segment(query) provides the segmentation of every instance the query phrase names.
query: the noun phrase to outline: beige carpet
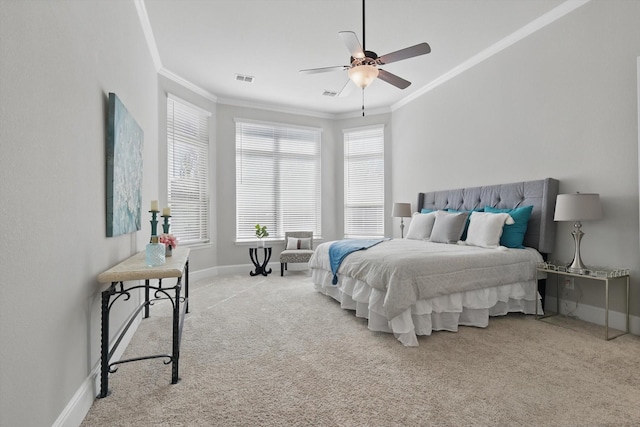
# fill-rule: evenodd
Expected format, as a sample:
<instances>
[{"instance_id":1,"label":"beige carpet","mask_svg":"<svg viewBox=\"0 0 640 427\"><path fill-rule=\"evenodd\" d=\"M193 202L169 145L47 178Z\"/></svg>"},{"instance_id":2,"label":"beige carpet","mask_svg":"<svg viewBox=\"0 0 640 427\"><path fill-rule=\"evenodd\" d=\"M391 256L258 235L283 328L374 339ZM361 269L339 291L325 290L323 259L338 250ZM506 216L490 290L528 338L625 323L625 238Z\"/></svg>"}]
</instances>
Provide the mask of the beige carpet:
<instances>
[{"instance_id":1,"label":"beige carpet","mask_svg":"<svg viewBox=\"0 0 640 427\"><path fill-rule=\"evenodd\" d=\"M291 272L283 278L274 273L267 278L244 275L223 276L191 285L191 312L185 321L180 363L180 383L170 385L171 368L159 359L124 364L110 378L110 396L95 401L82 426L517 426L553 426L640 425L640 337L627 335L608 342L586 330L581 332L579 322L569 329L516 314L492 319L487 329L462 327L458 333L438 332L429 337L421 337L417 348L404 348L392 335L368 331L365 321L340 308L336 302L316 292L305 272ZM152 307L151 318L142 322L124 357L170 352L170 306L165 302Z\"/></svg>"}]
</instances>

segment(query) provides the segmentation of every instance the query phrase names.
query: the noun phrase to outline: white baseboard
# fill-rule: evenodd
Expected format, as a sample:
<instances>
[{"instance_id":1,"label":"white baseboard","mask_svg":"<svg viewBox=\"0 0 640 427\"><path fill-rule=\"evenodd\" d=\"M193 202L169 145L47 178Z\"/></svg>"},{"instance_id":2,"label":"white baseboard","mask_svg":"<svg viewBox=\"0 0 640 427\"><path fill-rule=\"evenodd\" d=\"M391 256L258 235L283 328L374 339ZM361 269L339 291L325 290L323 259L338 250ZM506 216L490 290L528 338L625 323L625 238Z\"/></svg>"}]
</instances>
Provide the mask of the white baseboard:
<instances>
[{"instance_id":1,"label":"white baseboard","mask_svg":"<svg viewBox=\"0 0 640 427\"><path fill-rule=\"evenodd\" d=\"M243 264L241 265L233 265L221 266L217 267L219 275L234 274L247 274L256 268L251 264Z\"/></svg>"},{"instance_id":2,"label":"white baseboard","mask_svg":"<svg viewBox=\"0 0 640 427\"><path fill-rule=\"evenodd\" d=\"M62 412L51 427L77 427L81 424L100 391L100 360L98 360L88 376L66 406ZM127 331L118 347L112 356L110 362L119 361L132 338L140 323L142 318L142 313L140 313L133 322ZM115 336L116 340L120 334L126 323Z\"/></svg>"},{"instance_id":3,"label":"white baseboard","mask_svg":"<svg viewBox=\"0 0 640 427\"><path fill-rule=\"evenodd\" d=\"M251 271L255 270L255 267L251 264L242 264L238 265L230 265L214 267L194 272L190 272L190 280L194 281L199 280L203 280L221 275L232 274L247 274Z\"/></svg>"},{"instance_id":4,"label":"white baseboard","mask_svg":"<svg viewBox=\"0 0 640 427\"><path fill-rule=\"evenodd\" d=\"M219 274L218 271L219 267L212 267L210 268L209 268L192 272L190 270L189 275L190 282L191 281L196 281L205 279L217 276Z\"/></svg>"},{"instance_id":5,"label":"white baseboard","mask_svg":"<svg viewBox=\"0 0 640 427\"><path fill-rule=\"evenodd\" d=\"M190 272L190 281L204 280L220 275L233 274L247 274L251 271L255 271L255 267L251 264L242 264L240 265L231 265L214 267L193 272ZM288 271L305 271L309 269L307 263L292 263L288 265ZM272 274L279 274L280 270L280 262L270 263L268 267L273 269Z\"/></svg>"},{"instance_id":6,"label":"white baseboard","mask_svg":"<svg viewBox=\"0 0 640 427\"><path fill-rule=\"evenodd\" d=\"M560 313L565 315L570 313L579 319L602 326L605 324L605 308L597 307L581 303L577 303L574 301L560 299ZM609 327L623 331L626 329L626 317L625 313L614 311L609 309ZM630 326L630 333L636 335L640 335L640 317L631 315L629 320ZM547 296L545 299L545 311L556 311L556 297Z\"/></svg>"}]
</instances>

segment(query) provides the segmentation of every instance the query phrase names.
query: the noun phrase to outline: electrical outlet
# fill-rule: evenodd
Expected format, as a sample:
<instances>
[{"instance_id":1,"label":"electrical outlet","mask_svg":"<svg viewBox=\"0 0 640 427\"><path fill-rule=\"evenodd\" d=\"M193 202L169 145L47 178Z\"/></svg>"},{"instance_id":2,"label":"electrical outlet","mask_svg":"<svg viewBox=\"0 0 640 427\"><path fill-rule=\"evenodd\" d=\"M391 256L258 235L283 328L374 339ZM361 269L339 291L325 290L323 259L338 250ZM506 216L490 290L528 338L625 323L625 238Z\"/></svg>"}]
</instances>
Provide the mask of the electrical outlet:
<instances>
[{"instance_id":1,"label":"electrical outlet","mask_svg":"<svg viewBox=\"0 0 640 427\"><path fill-rule=\"evenodd\" d=\"M570 277L568 277L564 279L564 281L565 289L572 290L574 290L574 278Z\"/></svg>"}]
</instances>

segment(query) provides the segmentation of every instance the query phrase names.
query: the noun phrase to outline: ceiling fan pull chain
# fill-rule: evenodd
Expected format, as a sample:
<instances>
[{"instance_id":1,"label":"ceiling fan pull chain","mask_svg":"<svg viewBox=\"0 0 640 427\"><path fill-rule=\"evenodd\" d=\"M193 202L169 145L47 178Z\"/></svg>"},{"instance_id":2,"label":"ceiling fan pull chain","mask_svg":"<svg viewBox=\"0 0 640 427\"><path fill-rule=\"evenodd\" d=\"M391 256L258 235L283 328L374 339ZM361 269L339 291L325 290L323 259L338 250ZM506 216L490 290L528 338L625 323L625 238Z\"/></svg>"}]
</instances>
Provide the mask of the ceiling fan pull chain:
<instances>
[{"instance_id":1,"label":"ceiling fan pull chain","mask_svg":"<svg viewBox=\"0 0 640 427\"><path fill-rule=\"evenodd\" d=\"M364 99L364 88L362 88L362 117L365 117Z\"/></svg>"}]
</instances>

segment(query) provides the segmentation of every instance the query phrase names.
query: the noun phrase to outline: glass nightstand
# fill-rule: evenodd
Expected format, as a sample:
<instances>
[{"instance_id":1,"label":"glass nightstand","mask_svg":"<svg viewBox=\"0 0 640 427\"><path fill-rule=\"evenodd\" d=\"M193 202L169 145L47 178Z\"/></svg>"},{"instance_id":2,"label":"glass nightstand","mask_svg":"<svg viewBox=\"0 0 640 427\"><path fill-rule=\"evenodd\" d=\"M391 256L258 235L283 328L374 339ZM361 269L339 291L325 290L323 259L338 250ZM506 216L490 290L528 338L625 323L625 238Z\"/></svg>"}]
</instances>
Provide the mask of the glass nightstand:
<instances>
[{"instance_id":1,"label":"glass nightstand","mask_svg":"<svg viewBox=\"0 0 640 427\"><path fill-rule=\"evenodd\" d=\"M604 282L605 286L605 339L610 340L619 336L629 333L629 302L630 274L628 269L613 269L596 267L578 270L568 269L565 264L554 262L544 262L538 264L537 269L538 271L556 275L556 312L545 316L538 316L536 304L536 319L553 316L560 313L559 280L559 276L570 276L579 278ZM626 285L625 301L626 311L626 331L613 336L609 336L609 282L623 280Z\"/></svg>"}]
</instances>

